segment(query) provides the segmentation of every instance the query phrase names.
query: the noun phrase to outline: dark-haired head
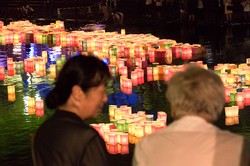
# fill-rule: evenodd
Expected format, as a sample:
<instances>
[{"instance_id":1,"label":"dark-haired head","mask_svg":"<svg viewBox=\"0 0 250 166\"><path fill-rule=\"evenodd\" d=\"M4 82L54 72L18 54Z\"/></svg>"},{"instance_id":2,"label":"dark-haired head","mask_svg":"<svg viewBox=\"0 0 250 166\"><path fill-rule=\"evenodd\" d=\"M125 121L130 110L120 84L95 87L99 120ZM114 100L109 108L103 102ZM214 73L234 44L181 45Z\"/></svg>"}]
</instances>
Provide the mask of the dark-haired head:
<instances>
[{"instance_id":1,"label":"dark-haired head","mask_svg":"<svg viewBox=\"0 0 250 166\"><path fill-rule=\"evenodd\" d=\"M53 109L58 107L59 106L65 104L71 94L72 88L73 86L77 85L81 87L82 91L87 92L91 88L96 87L102 84L107 84L107 83L110 78L110 74L107 65L99 59L98 58L91 55L87 56L79 55L71 58L67 61L60 72L58 77L57 78L55 83L55 87L50 91L46 98L46 104L49 108Z\"/></svg>"}]
</instances>

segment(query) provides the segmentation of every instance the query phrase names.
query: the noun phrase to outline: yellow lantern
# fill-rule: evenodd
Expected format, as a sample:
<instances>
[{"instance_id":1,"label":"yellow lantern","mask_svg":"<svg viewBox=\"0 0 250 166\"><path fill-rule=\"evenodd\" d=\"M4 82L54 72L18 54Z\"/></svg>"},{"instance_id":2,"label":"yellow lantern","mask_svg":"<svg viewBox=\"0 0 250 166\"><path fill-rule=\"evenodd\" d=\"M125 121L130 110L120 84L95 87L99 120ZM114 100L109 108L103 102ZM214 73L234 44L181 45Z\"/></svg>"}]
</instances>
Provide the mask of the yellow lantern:
<instances>
[{"instance_id":1,"label":"yellow lantern","mask_svg":"<svg viewBox=\"0 0 250 166\"><path fill-rule=\"evenodd\" d=\"M35 107L35 99L31 97L28 99L28 107Z\"/></svg>"},{"instance_id":2,"label":"yellow lantern","mask_svg":"<svg viewBox=\"0 0 250 166\"><path fill-rule=\"evenodd\" d=\"M7 90L8 94L15 94L15 86L14 85L12 86L7 86Z\"/></svg>"}]
</instances>

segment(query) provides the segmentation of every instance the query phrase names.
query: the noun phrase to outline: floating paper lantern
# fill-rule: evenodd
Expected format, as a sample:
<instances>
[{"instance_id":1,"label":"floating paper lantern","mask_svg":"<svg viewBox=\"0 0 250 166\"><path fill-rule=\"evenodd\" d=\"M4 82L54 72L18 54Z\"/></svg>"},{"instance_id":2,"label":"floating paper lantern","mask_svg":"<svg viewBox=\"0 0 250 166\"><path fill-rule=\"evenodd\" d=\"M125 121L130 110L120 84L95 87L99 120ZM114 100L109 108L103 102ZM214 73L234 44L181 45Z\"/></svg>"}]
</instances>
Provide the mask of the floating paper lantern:
<instances>
[{"instance_id":1,"label":"floating paper lantern","mask_svg":"<svg viewBox=\"0 0 250 166\"><path fill-rule=\"evenodd\" d=\"M227 117L231 117L238 116L239 108L238 106L234 106L230 107L225 107L225 116Z\"/></svg>"},{"instance_id":2,"label":"floating paper lantern","mask_svg":"<svg viewBox=\"0 0 250 166\"><path fill-rule=\"evenodd\" d=\"M4 66L0 66L0 80L4 80L5 79Z\"/></svg>"},{"instance_id":3,"label":"floating paper lantern","mask_svg":"<svg viewBox=\"0 0 250 166\"><path fill-rule=\"evenodd\" d=\"M29 97L31 98L28 98L28 107L34 107L35 109L35 99L33 97Z\"/></svg>"},{"instance_id":4,"label":"floating paper lantern","mask_svg":"<svg viewBox=\"0 0 250 166\"><path fill-rule=\"evenodd\" d=\"M36 116L41 117L45 116L44 115L44 109L36 109Z\"/></svg>"},{"instance_id":5,"label":"floating paper lantern","mask_svg":"<svg viewBox=\"0 0 250 166\"><path fill-rule=\"evenodd\" d=\"M7 93L10 94L15 94L15 86L11 85L9 86L7 86Z\"/></svg>"},{"instance_id":6,"label":"floating paper lantern","mask_svg":"<svg viewBox=\"0 0 250 166\"><path fill-rule=\"evenodd\" d=\"M35 103L35 108L40 110L43 109L44 109L44 101L42 100L36 100Z\"/></svg>"},{"instance_id":7,"label":"floating paper lantern","mask_svg":"<svg viewBox=\"0 0 250 166\"><path fill-rule=\"evenodd\" d=\"M135 129L135 136L138 137L143 137L144 135L144 130L142 126L136 126Z\"/></svg>"},{"instance_id":8,"label":"floating paper lantern","mask_svg":"<svg viewBox=\"0 0 250 166\"><path fill-rule=\"evenodd\" d=\"M118 144L114 145L110 144L107 144L106 146L109 153L112 154L118 154Z\"/></svg>"},{"instance_id":9,"label":"floating paper lantern","mask_svg":"<svg viewBox=\"0 0 250 166\"><path fill-rule=\"evenodd\" d=\"M236 101L239 102L243 102L244 100L245 95L244 92L237 92L236 95Z\"/></svg>"},{"instance_id":10,"label":"floating paper lantern","mask_svg":"<svg viewBox=\"0 0 250 166\"><path fill-rule=\"evenodd\" d=\"M145 135L148 135L152 133L152 124L145 124Z\"/></svg>"},{"instance_id":11,"label":"floating paper lantern","mask_svg":"<svg viewBox=\"0 0 250 166\"><path fill-rule=\"evenodd\" d=\"M108 133L108 144L111 145L116 145L117 143L117 133Z\"/></svg>"},{"instance_id":12,"label":"floating paper lantern","mask_svg":"<svg viewBox=\"0 0 250 166\"><path fill-rule=\"evenodd\" d=\"M49 69L50 71L50 78L56 78L56 65L55 64L51 64Z\"/></svg>"},{"instance_id":13,"label":"floating paper lantern","mask_svg":"<svg viewBox=\"0 0 250 166\"><path fill-rule=\"evenodd\" d=\"M25 59L24 63L25 62L24 66L25 64L25 71L31 73L33 73L35 69L34 64L34 59L32 58L28 58L30 59Z\"/></svg>"},{"instance_id":14,"label":"floating paper lantern","mask_svg":"<svg viewBox=\"0 0 250 166\"><path fill-rule=\"evenodd\" d=\"M225 120L225 125L229 126L237 124L239 124L239 117L237 116L233 116L235 117L226 117Z\"/></svg>"},{"instance_id":15,"label":"floating paper lantern","mask_svg":"<svg viewBox=\"0 0 250 166\"><path fill-rule=\"evenodd\" d=\"M16 100L16 96L15 93L11 94L8 93L8 101L13 102Z\"/></svg>"},{"instance_id":16,"label":"floating paper lantern","mask_svg":"<svg viewBox=\"0 0 250 166\"><path fill-rule=\"evenodd\" d=\"M129 154L129 146L127 145L122 145L124 144L120 145L120 153L123 154Z\"/></svg>"},{"instance_id":17,"label":"floating paper lantern","mask_svg":"<svg viewBox=\"0 0 250 166\"><path fill-rule=\"evenodd\" d=\"M118 107L115 105L109 105L109 113L110 119L113 119L115 115L115 109Z\"/></svg>"},{"instance_id":18,"label":"floating paper lantern","mask_svg":"<svg viewBox=\"0 0 250 166\"><path fill-rule=\"evenodd\" d=\"M120 139L120 144L123 145L128 145L129 144L128 137L128 133L121 133L120 135L119 133Z\"/></svg>"},{"instance_id":19,"label":"floating paper lantern","mask_svg":"<svg viewBox=\"0 0 250 166\"><path fill-rule=\"evenodd\" d=\"M121 35L125 35L126 34L126 30L125 29L121 29Z\"/></svg>"},{"instance_id":20,"label":"floating paper lantern","mask_svg":"<svg viewBox=\"0 0 250 166\"><path fill-rule=\"evenodd\" d=\"M137 71L131 71L131 76L132 84L133 86L137 86L138 84Z\"/></svg>"},{"instance_id":21,"label":"floating paper lantern","mask_svg":"<svg viewBox=\"0 0 250 166\"><path fill-rule=\"evenodd\" d=\"M35 108L33 107L28 107L28 114L30 115L34 115L35 113Z\"/></svg>"}]
</instances>

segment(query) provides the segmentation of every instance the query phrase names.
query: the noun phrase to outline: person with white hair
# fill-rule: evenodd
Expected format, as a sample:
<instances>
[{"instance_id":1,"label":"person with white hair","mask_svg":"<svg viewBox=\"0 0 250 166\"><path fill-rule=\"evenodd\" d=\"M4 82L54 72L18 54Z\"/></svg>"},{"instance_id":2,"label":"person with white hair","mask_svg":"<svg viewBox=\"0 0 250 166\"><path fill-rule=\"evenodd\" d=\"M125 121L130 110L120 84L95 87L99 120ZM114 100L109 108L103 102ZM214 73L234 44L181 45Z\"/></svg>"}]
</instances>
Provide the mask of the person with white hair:
<instances>
[{"instance_id":1,"label":"person with white hair","mask_svg":"<svg viewBox=\"0 0 250 166\"><path fill-rule=\"evenodd\" d=\"M133 166L164 166L166 165L173 166L249 166L250 164L250 143L248 139L240 135L235 134L231 132L220 129L211 123L215 122L219 117L224 109L225 99L224 85L220 77L211 70L205 69L192 64L182 71L175 73L168 83L168 87L166 95L171 107L171 114L174 120L169 126L150 135L144 137L136 144L133 159Z\"/></svg>"}]
</instances>

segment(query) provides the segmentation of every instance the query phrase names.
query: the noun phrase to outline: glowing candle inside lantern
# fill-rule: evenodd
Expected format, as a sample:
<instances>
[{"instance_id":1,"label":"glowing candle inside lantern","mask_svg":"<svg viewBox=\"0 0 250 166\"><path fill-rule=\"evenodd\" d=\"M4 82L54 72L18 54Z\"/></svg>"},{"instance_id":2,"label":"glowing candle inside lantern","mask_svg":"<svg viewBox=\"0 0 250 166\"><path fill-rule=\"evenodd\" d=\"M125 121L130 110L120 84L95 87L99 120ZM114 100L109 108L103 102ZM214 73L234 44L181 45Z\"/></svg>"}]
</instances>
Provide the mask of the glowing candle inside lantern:
<instances>
[{"instance_id":1,"label":"glowing candle inside lantern","mask_svg":"<svg viewBox=\"0 0 250 166\"><path fill-rule=\"evenodd\" d=\"M44 115L44 109L36 109L36 116L41 117L45 116Z\"/></svg>"},{"instance_id":2,"label":"glowing candle inside lantern","mask_svg":"<svg viewBox=\"0 0 250 166\"><path fill-rule=\"evenodd\" d=\"M131 71L131 76L132 84L133 86L137 86L138 84L137 71Z\"/></svg>"},{"instance_id":3,"label":"glowing candle inside lantern","mask_svg":"<svg viewBox=\"0 0 250 166\"><path fill-rule=\"evenodd\" d=\"M30 115L34 115L35 113L35 108L33 107L28 107L28 114Z\"/></svg>"},{"instance_id":4,"label":"glowing candle inside lantern","mask_svg":"<svg viewBox=\"0 0 250 166\"><path fill-rule=\"evenodd\" d=\"M4 70L4 66L0 66L0 80L4 80L5 76Z\"/></svg>"},{"instance_id":5,"label":"glowing candle inside lantern","mask_svg":"<svg viewBox=\"0 0 250 166\"><path fill-rule=\"evenodd\" d=\"M115 133L108 133L108 144L112 145L116 145L117 143L117 134Z\"/></svg>"},{"instance_id":6,"label":"glowing candle inside lantern","mask_svg":"<svg viewBox=\"0 0 250 166\"><path fill-rule=\"evenodd\" d=\"M11 94L8 94L8 101L14 102L16 99L15 93Z\"/></svg>"},{"instance_id":7,"label":"glowing candle inside lantern","mask_svg":"<svg viewBox=\"0 0 250 166\"><path fill-rule=\"evenodd\" d=\"M123 154L129 154L129 146L127 145L120 145L120 150L121 148L120 153Z\"/></svg>"},{"instance_id":8,"label":"glowing candle inside lantern","mask_svg":"<svg viewBox=\"0 0 250 166\"><path fill-rule=\"evenodd\" d=\"M148 135L152 133L152 124L145 124L145 134Z\"/></svg>"},{"instance_id":9,"label":"glowing candle inside lantern","mask_svg":"<svg viewBox=\"0 0 250 166\"><path fill-rule=\"evenodd\" d=\"M125 29L121 29L121 35L125 35L126 34L126 30Z\"/></svg>"},{"instance_id":10,"label":"glowing candle inside lantern","mask_svg":"<svg viewBox=\"0 0 250 166\"><path fill-rule=\"evenodd\" d=\"M11 85L9 86L7 86L7 90L8 94L15 94L15 86Z\"/></svg>"},{"instance_id":11,"label":"glowing candle inside lantern","mask_svg":"<svg viewBox=\"0 0 250 166\"><path fill-rule=\"evenodd\" d=\"M144 135L144 131L142 126L136 126L135 129L135 136L138 137L143 137Z\"/></svg>"},{"instance_id":12,"label":"glowing candle inside lantern","mask_svg":"<svg viewBox=\"0 0 250 166\"><path fill-rule=\"evenodd\" d=\"M128 133L121 133L120 136L120 144L123 145L128 145Z\"/></svg>"},{"instance_id":13,"label":"glowing candle inside lantern","mask_svg":"<svg viewBox=\"0 0 250 166\"><path fill-rule=\"evenodd\" d=\"M50 78L56 78L56 65L55 64L51 64L50 67Z\"/></svg>"},{"instance_id":14,"label":"glowing candle inside lantern","mask_svg":"<svg viewBox=\"0 0 250 166\"><path fill-rule=\"evenodd\" d=\"M31 96L28 100L28 107L34 107L35 109L35 99L32 97Z\"/></svg>"},{"instance_id":15,"label":"glowing candle inside lantern","mask_svg":"<svg viewBox=\"0 0 250 166\"><path fill-rule=\"evenodd\" d=\"M113 119L115 115L115 109L118 107L115 105L109 105L109 113L110 119Z\"/></svg>"},{"instance_id":16,"label":"glowing candle inside lantern","mask_svg":"<svg viewBox=\"0 0 250 166\"><path fill-rule=\"evenodd\" d=\"M44 101L42 100L36 100L35 103L35 108L38 109L44 109Z\"/></svg>"}]
</instances>

